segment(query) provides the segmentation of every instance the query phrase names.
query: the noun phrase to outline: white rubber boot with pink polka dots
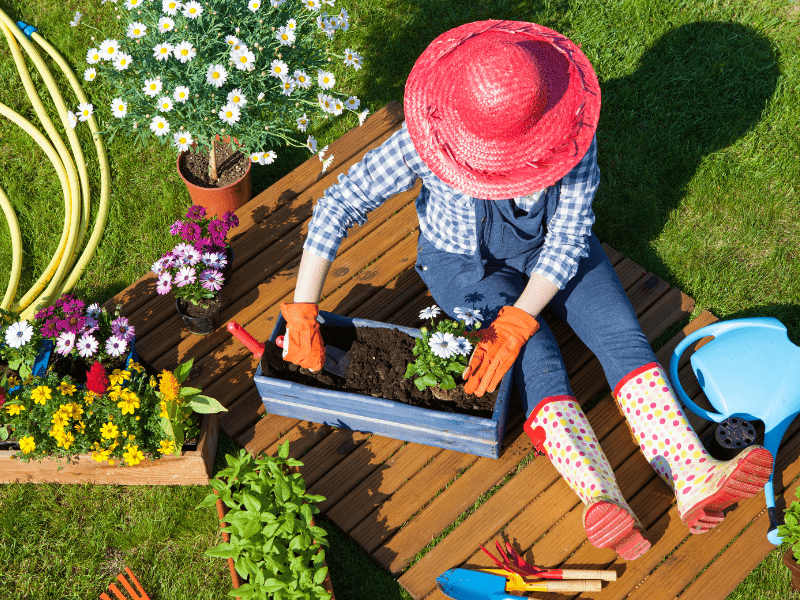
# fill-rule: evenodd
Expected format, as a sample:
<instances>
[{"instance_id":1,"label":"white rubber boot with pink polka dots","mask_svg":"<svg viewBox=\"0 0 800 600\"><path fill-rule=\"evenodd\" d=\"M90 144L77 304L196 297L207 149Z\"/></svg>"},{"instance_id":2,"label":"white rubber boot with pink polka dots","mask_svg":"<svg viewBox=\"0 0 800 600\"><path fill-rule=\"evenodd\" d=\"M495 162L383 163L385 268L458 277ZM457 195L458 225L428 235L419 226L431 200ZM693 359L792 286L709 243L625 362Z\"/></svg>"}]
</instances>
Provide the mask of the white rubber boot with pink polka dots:
<instances>
[{"instance_id":1,"label":"white rubber boot with pink polka dots","mask_svg":"<svg viewBox=\"0 0 800 600\"><path fill-rule=\"evenodd\" d=\"M723 508L759 493L769 478L773 462L771 453L761 446L751 446L729 461L718 461L709 455L684 415L667 378L665 370L657 363L650 363L630 373L615 388L614 395L643 453L655 470L675 492L679 514L692 533L705 533L723 520Z\"/></svg>"},{"instance_id":2,"label":"white rubber boot with pink polka dots","mask_svg":"<svg viewBox=\"0 0 800 600\"><path fill-rule=\"evenodd\" d=\"M650 547L650 542L644 537L644 529L631 511L618 487L612 470L588 421L579 404L573 396L556 396L546 398L537 405L525 423L524 428L537 450L545 453L568 484L585 505L583 517L585 529L590 543L599 548L612 548L625 560L632 560L644 554Z\"/></svg>"}]
</instances>

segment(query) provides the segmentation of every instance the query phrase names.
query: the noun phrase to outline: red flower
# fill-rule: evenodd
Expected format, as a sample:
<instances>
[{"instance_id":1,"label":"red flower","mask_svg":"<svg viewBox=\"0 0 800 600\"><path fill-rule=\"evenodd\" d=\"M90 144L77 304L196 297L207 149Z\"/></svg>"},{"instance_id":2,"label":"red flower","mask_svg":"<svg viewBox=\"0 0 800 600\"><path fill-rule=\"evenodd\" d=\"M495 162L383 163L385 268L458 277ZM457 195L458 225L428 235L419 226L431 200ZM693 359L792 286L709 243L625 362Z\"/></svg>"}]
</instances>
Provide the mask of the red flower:
<instances>
[{"instance_id":1,"label":"red flower","mask_svg":"<svg viewBox=\"0 0 800 600\"><path fill-rule=\"evenodd\" d=\"M5 404L7 396L6 390L2 387L0 387L0 407L1 407Z\"/></svg>"},{"instance_id":2,"label":"red flower","mask_svg":"<svg viewBox=\"0 0 800 600\"><path fill-rule=\"evenodd\" d=\"M109 385L109 380L105 371L105 370L99 361L95 361L87 375L86 389L96 394L100 395L104 395Z\"/></svg>"}]
</instances>

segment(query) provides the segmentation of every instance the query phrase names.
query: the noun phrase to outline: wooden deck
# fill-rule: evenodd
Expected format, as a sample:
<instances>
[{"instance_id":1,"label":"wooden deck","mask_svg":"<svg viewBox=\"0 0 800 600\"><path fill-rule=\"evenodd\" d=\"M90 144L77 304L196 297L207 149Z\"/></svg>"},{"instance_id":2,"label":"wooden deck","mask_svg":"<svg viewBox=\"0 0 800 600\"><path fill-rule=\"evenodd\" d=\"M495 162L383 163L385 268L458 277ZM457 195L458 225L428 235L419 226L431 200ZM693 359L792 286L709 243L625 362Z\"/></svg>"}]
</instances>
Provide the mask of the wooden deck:
<instances>
[{"instance_id":1,"label":"wooden deck","mask_svg":"<svg viewBox=\"0 0 800 600\"><path fill-rule=\"evenodd\" d=\"M445 599L435 586L435 578L447 568L489 566L489 561L479 550L479 543L492 544L494 539L507 539L535 565L616 569L620 578L599 592L574 596L608 600L620 598L673 598L710 600L724 598L774 548L766 539L768 524L763 493L729 511L724 522L707 535L691 536L678 517L673 496L639 452L610 394L599 363L562 323L550 321L561 346L577 398L592 407L586 412L611 462L624 495L647 530L654 547L640 559L629 563L589 545L582 527L582 505L545 457L530 458L532 447L522 428L523 414L513 397L503 452L496 460L266 414L252 380L257 361L222 328L208 337L192 336L183 330L171 296L157 296L154 276L147 275L116 296L137 328L137 350L155 368L171 368L192 356L196 362L190 380L229 408L220 421L224 432L255 454L274 451L288 438L292 454L304 460L302 471L310 490L328 498L321 506L326 515L399 580L413 598ZM259 340L268 338L282 301L290 301L312 205L335 179L402 124L402 106L392 103L329 146L335 160L324 175L315 156L238 210L241 225L232 236L234 274L224 293L223 323L235 319ZM418 311L432 301L413 268L418 226L414 206L416 189L391 199L345 239L324 287L323 311L418 327ZM693 300L611 248L605 248L651 341L692 312ZM785 489L800 472L800 438L797 425L790 430L778 459L775 492L793 498L793 489ZM668 365L671 350L689 332L716 320L710 313L700 314L657 353L663 365ZM683 384L690 395L700 390L686 379ZM450 533L430 548L432 540L447 529ZM697 429L708 432L708 424L693 420ZM546 598L567 598L550 593Z\"/></svg>"}]
</instances>

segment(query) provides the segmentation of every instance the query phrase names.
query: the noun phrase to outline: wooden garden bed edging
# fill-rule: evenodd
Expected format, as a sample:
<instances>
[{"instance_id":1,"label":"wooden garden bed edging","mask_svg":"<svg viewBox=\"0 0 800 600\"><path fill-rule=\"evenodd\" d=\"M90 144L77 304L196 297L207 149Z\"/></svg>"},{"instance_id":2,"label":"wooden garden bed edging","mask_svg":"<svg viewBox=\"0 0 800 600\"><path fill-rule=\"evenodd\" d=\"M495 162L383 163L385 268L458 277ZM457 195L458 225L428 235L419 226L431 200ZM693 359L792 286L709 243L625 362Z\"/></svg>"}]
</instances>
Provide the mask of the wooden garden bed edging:
<instances>
[{"instance_id":1,"label":"wooden garden bed edging","mask_svg":"<svg viewBox=\"0 0 800 600\"><path fill-rule=\"evenodd\" d=\"M203 420L196 450L183 451L179 458L172 455L153 460L147 459L134 466L113 466L95 461L86 453L68 459L64 458L23 461L13 458L18 451L0 451L0 483L20 482L25 483L85 483L125 485L207 485L213 471L219 437L218 415L212 414Z\"/></svg>"}]
</instances>

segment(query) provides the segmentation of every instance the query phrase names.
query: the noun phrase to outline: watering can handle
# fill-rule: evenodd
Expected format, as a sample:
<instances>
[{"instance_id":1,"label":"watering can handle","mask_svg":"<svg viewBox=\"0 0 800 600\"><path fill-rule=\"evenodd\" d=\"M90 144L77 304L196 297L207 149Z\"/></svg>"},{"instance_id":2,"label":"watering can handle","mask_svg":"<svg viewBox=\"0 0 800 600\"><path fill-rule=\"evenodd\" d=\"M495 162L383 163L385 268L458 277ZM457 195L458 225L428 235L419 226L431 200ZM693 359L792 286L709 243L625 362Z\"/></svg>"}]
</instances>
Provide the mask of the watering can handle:
<instances>
[{"instance_id":1,"label":"watering can handle","mask_svg":"<svg viewBox=\"0 0 800 600\"><path fill-rule=\"evenodd\" d=\"M674 349L670 362L670 377L675 391L684 405L700 417L719 423L727 417L717 413L709 412L698 406L690 399L681 386L678 374L678 370L681 354L692 344L705 337L717 337L727 332L745 328L754 328L758 329L769 328L785 331L785 327L779 320L769 317L754 317L717 322L701 328L690 334Z\"/></svg>"}]
</instances>

